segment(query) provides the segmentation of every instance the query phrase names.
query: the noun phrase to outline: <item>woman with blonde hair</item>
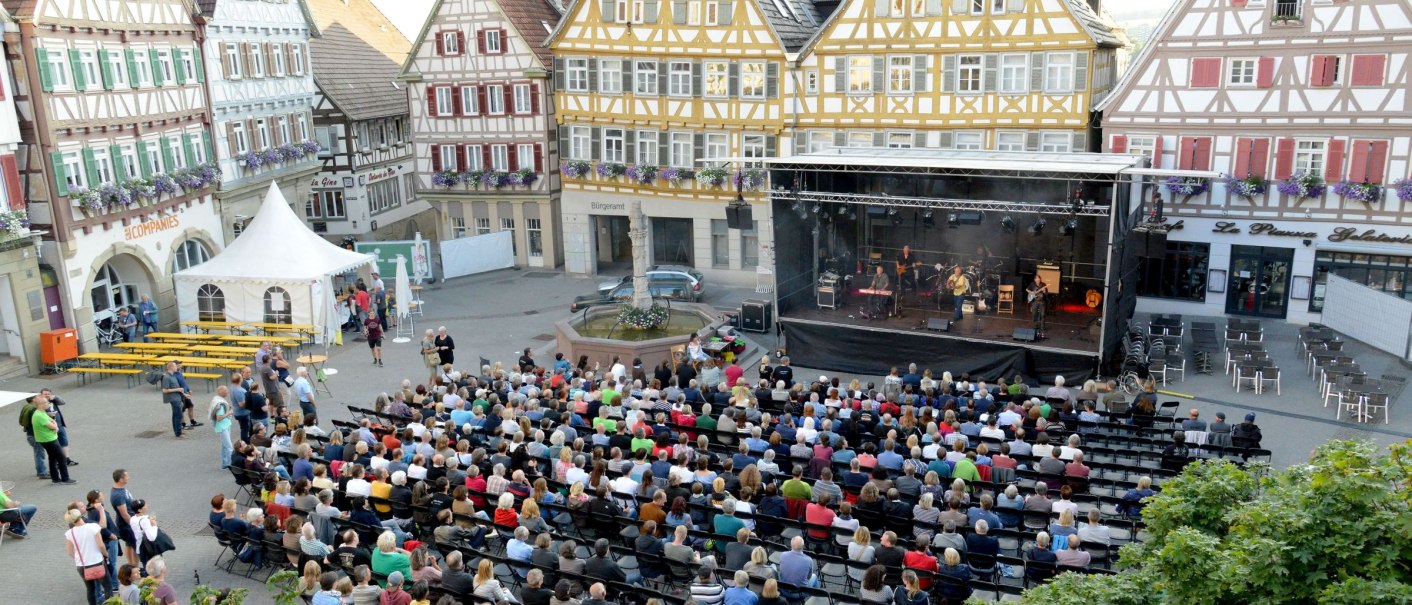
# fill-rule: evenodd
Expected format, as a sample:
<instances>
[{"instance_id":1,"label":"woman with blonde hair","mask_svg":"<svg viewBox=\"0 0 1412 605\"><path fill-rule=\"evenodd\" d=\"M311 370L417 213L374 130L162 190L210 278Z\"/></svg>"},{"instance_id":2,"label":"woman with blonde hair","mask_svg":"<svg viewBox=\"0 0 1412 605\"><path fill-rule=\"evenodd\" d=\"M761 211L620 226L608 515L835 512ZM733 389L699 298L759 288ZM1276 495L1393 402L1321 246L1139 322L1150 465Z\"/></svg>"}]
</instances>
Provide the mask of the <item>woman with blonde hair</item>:
<instances>
[{"instance_id":1,"label":"woman with blonde hair","mask_svg":"<svg viewBox=\"0 0 1412 605\"><path fill-rule=\"evenodd\" d=\"M322 574L322 570L318 562L314 560L310 560L305 563L298 585L299 594L304 597L311 598L320 590L320 577Z\"/></svg>"},{"instance_id":2,"label":"woman with blonde hair","mask_svg":"<svg viewBox=\"0 0 1412 605\"><path fill-rule=\"evenodd\" d=\"M921 590L918 577L914 570L908 569L902 573L903 589L894 591L894 605L927 605L930 600L929 592Z\"/></svg>"},{"instance_id":3,"label":"woman with blonde hair","mask_svg":"<svg viewBox=\"0 0 1412 605\"><path fill-rule=\"evenodd\" d=\"M871 534L867 526L860 526L854 532L852 544L849 545L847 550L848 560L865 566L870 565L874 562L876 549L871 544ZM866 569L861 569L857 566L848 566L848 574L853 580L862 583Z\"/></svg>"},{"instance_id":4,"label":"woman with blonde hair","mask_svg":"<svg viewBox=\"0 0 1412 605\"><path fill-rule=\"evenodd\" d=\"M763 547L757 546L751 552L750 559L742 568L750 577L765 580L776 578L777 574L776 570L771 566L768 553Z\"/></svg>"},{"instance_id":5,"label":"woman with blonde hair","mask_svg":"<svg viewBox=\"0 0 1412 605\"><path fill-rule=\"evenodd\" d=\"M499 602L503 601L513 603L519 602L512 592L500 584L494 574L494 563L488 558L481 558L473 583L473 592L474 596L494 602Z\"/></svg>"},{"instance_id":6,"label":"woman with blonde hair","mask_svg":"<svg viewBox=\"0 0 1412 605\"><path fill-rule=\"evenodd\" d=\"M519 514L518 522L519 526L526 527L530 532L535 534L551 532L551 528L541 515L539 506L534 498L525 498L522 503Z\"/></svg>"}]
</instances>

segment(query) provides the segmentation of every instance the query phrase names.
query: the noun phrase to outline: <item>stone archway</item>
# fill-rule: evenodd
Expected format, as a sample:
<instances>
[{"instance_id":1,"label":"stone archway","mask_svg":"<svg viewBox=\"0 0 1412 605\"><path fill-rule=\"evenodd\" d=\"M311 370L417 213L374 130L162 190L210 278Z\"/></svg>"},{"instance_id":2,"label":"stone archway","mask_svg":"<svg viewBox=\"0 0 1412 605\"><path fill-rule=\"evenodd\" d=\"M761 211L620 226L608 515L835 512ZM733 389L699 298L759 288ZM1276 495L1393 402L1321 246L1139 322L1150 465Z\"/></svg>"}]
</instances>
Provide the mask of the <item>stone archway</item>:
<instances>
[{"instance_id":1,"label":"stone archway","mask_svg":"<svg viewBox=\"0 0 1412 605\"><path fill-rule=\"evenodd\" d=\"M142 295L149 295L162 308L171 303L171 285L163 283L160 278L164 274L144 249L127 243L117 243L96 258L90 267L82 291L72 294L74 298L75 321L80 332L80 340L89 341L95 337L94 322L108 318L115 314L120 306L136 305Z\"/></svg>"},{"instance_id":2,"label":"stone archway","mask_svg":"<svg viewBox=\"0 0 1412 605\"><path fill-rule=\"evenodd\" d=\"M204 245L212 259L221 252L223 248L211 234L205 230L196 228L187 228L172 239L172 243L161 266L169 269L169 274L174 273L170 269L174 267L174 262L184 243L188 241L197 241Z\"/></svg>"}]
</instances>

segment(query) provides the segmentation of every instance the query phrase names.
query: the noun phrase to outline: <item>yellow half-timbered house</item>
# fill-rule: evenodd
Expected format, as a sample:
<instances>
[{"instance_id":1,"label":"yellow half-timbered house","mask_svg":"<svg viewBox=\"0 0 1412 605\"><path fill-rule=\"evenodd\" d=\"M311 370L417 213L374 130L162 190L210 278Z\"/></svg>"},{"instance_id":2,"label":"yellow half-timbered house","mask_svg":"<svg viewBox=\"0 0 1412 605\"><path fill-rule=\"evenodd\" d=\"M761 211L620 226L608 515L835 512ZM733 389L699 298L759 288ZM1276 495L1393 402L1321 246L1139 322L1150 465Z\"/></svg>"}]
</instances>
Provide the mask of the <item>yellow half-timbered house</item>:
<instances>
[{"instance_id":1,"label":"yellow half-timbered house","mask_svg":"<svg viewBox=\"0 0 1412 605\"><path fill-rule=\"evenodd\" d=\"M845 0L802 51L798 67L790 75L790 98L799 104L792 145L796 154L831 147L874 147L1066 152L1090 149L1090 108L1112 88L1126 58L1127 39L1104 13L1097 0Z\"/></svg>"},{"instance_id":2,"label":"yellow half-timbered house","mask_svg":"<svg viewBox=\"0 0 1412 605\"><path fill-rule=\"evenodd\" d=\"M761 201L761 173L749 159L776 156L789 121L783 90L788 66L824 19L810 0L580 0L571 5L548 42L554 56L555 104L561 161L565 267L571 273L623 272L631 263L627 213L633 200L641 200L648 222L651 263L692 266L715 279L753 284L758 266L770 266L769 211L767 204L754 204L753 221L731 230L726 220L724 204L739 193L749 201Z\"/></svg>"}]
</instances>

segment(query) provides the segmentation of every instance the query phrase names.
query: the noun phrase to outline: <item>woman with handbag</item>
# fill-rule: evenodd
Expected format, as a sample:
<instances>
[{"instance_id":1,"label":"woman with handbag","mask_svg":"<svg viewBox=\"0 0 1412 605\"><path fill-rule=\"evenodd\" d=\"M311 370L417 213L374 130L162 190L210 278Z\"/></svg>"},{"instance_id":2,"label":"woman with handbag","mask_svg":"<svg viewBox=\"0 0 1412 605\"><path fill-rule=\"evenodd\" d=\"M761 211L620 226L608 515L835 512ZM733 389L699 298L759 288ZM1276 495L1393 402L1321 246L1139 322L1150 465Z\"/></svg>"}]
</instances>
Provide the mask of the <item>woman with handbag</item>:
<instances>
[{"instance_id":1,"label":"woman with handbag","mask_svg":"<svg viewBox=\"0 0 1412 605\"><path fill-rule=\"evenodd\" d=\"M130 504L132 512L131 524L136 540L136 547L141 563L145 566L150 560L176 548L170 537L158 527L157 517L148 513L146 500L138 499Z\"/></svg>"},{"instance_id":2,"label":"woman with handbag","mask_svg":"<svg viewBox=\"0 0 1412 605\"><path fill-rule=\"evenodd\" d=\"M434 330L426 329L421 345L421 354L424 358L424 362L429 372L428 388L435 385L440 363L439 347L435 344L436 339Z\"/></svg>"},{"instance_id":3,"label":"woman with handbag","mask_svg":"<svg viewBox=\"0 0 1412 605\"><path fill-rule=\"evenodd\" d=\"M80 575L84 582L88 605L94 605L107 599L109 595L108 585L106 579L106 567L107 553L101 533L102 528L98 524L89 522L82 509L74 508L65 512L65 522L70 528L65 534L66 551L74 561Z\"/></svg>"}]
</instances>

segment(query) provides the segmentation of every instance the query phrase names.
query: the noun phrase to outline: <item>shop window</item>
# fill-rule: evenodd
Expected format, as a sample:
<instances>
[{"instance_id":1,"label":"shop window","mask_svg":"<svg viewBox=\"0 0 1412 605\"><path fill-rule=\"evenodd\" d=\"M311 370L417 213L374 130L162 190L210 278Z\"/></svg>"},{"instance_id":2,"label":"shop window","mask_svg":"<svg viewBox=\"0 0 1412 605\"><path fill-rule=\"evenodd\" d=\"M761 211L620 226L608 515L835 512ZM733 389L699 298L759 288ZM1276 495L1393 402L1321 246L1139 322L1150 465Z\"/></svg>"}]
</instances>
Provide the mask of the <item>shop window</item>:
<instances>
[{"instance_id":1,"label":"shop window","mask_svg":"<svg viewBox=\"0 0 1412 605\"><path fill-rule=\"evenodd\" d=\"M1139 257L1138 295L1142 296L1197 301L1205 301L1206 282L1210 245L1206 243L1168 241L1164 254L1160 256Z\"/></svg>"},{"instance_id":2,"label":"shop window","mask_svg":"<svg viewBox=\"0 0 1412 605\"><path fill-rule=\"evenodd\" d=\"M1397 297L1412 300L1412 287L1407 286L1412 274L1408 257L1400 256L1319 251L1315 260L1313 285L1309 306L1310 312L1322 312L1328 275L1332 274Z\"/></svg>"},{"instance_id":3,"label":"shop window","mask_svg":"<svg viewBox=\"0 0 1412 605\"><path fill-rule=\"evenodd\" d=\"M199 321L225 321L224 309L225 305L224 294L220 288L209 283L200 287L197 293L198 317Z\"/></svg>"}]
</instances>

